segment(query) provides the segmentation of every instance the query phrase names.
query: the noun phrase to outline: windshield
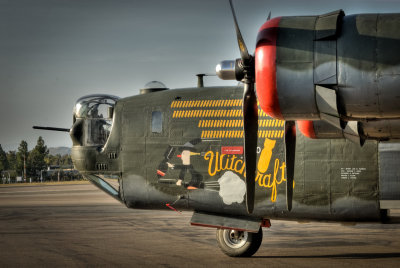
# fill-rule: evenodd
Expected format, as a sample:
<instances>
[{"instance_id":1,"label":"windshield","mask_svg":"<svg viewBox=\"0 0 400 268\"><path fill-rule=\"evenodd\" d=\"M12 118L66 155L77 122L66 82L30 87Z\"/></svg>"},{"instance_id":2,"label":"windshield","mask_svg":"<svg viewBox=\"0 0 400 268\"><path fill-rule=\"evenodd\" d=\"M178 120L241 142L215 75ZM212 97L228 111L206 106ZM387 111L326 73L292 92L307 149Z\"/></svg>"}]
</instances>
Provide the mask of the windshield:
<instances>
[{"instance_id":1,"label":"windshield","mask_svg":"<svg viewBox=\"0 0 400 268\"><path fill-rule=\"evenodd\" d=\"M81 98L77 100L76 104L75 104L73 113L76 118L112 118L112 114L110 115L110 109L114 107L116 102L120 97L109 95L88 95Z\"/></svg>"}]
</instances>

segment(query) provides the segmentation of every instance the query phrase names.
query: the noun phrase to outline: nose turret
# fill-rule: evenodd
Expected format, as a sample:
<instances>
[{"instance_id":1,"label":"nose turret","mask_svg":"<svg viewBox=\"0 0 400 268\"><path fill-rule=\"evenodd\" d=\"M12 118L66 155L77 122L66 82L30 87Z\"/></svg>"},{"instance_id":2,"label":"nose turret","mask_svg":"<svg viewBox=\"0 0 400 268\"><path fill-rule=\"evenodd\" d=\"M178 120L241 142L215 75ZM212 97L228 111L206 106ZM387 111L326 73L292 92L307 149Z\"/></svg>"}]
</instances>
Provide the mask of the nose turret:
<instances>
[{"instance_id":1,"label":"nose turret","mask_svg":"<svg viewBox=\"0 0 400 268\"><path fill-rule=\"evenodd\" d=\"M89 172L98 170L97 165L99 154L106 143L110 134L112 127L114 112L114 106L119 98L111 95L90 95L82 97L76 101L73 111L73 125L70 130L70 134L73 145L71 156L76 169L82 172Z\"/></svg>"}]
</instances>

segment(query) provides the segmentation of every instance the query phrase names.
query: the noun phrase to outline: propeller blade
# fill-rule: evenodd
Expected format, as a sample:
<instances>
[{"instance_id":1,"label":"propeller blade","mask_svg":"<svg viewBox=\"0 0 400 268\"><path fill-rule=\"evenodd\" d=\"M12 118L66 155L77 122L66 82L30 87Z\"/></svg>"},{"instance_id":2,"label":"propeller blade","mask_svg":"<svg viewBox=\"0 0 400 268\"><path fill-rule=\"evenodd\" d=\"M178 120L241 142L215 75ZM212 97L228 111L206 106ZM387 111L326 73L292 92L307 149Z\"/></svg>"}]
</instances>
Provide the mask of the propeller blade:
<instances>
[{"instance_id":1,"label":"propeller blade","mask_svg":"<svg viewBox=\"0 0 400 268\"><path fill-rule=\"evenodd\" d=\"M246 188L246 204L247 210L249 214L253 212L254 207L255 191L255 180L256 166L257 150L258 128L258 113L257 100L254 88L254 83L249 81L245 81L244 86L243 104L244 136L244 144L245 164L246 174L245 178Z\"/></svg>"},{"instance_id":2,"label":"propeller blade","mask_svg":"<svg viewBox=\"0 0 400 268\"><path fill-rule=\"evenodd\" d=\"M292 201L293 194L294 176L295 160L296 138L296 130L295 121L285 121L285 159L287 171L286 194L287 209L290 211L292 208Z\"/></svg>"},{"instance_id":3,"label":"propeller blade","mask_svg":"<svg viewBox=\"0 0 400 268\"><path fill-rule=\"evenodd\" d=\"M271 18L271 10L268 15L267 20L268 22Z\"/></svg>"},{"instance_id":4,"label":"propeller blade","mask_svg":"<svg viewBox=\"0 0 400 268\"><path fill-rule=\"evenodd\" d=\"M234 9L232 2L232 0L229 0L229 1L231 8L232 13L234 20L237 37L237 39L239 47L242 60L246 61L246 60L250 59L250 55L249 54L243 38L240 31L236 17Z\"/></svg>"},{"instance_id":5,"label":"propeller blade","mask_svg":"<svg viewBox=\"0 0 400 268\"><path fill-rule=\"evenodd\" d=\"M258 123L258 112L257 99L254 87L255 76L254 67L255 69L254 57L249 54L243 38L240 31L234 9L232 2L232 0L229 0L233 17L241 56L241 60L236 60L235 65L235 79L244 83L243 106L243 119L244 141L244 150L246 174L245 178L246 188L246 205L247 211L250 215L254 210L255 190L256 161L257 155Z\"/></svg>"}]
</instances>

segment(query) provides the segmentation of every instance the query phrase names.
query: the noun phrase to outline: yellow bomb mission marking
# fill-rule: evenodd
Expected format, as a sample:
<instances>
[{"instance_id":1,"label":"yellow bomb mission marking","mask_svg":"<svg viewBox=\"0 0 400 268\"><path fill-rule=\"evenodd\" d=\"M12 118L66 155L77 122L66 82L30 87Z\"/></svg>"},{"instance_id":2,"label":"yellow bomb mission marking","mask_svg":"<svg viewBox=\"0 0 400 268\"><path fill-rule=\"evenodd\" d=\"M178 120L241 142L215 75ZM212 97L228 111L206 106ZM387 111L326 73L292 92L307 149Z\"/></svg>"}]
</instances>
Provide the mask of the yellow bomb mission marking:
<instances>
[{"instance_id":1,"label":"yellow bomb mission marking","mask_svg":"<svg viewBox=\"0 0 400 268\"><path fill-rule=\"evenodd\" d=\"M260 187L271 189L271 202L276 202L277 192L277 186L286 181L285 176L285 170L286 166L285 162L280 163L280 161L277 157L274 162L274 169L273 173L266 173L268 169L272 156L272 151L276 142L275 140L266 139L264 143L264 147L260 155L257 167L257 172L255 180ZM211 176L215 176L218 172L226 170L233 171L245 177L245 163L235 155L221 154L218 152L209 151L205 153L204 158L208 163L208 174Z\"/></svg>"}]
</instances>

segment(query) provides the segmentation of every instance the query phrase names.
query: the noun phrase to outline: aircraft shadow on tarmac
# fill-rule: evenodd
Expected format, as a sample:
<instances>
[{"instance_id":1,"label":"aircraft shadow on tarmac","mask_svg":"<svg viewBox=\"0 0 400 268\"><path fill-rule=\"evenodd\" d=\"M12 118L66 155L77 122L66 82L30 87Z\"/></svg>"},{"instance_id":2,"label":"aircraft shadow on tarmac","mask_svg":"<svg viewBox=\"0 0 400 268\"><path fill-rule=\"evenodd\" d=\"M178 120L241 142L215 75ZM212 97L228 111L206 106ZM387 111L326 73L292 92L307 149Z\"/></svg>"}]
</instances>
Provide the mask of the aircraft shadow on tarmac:
<instances>
[{"instance_id":1,"label":"aircraft shadow on tarmac","mask_svg":"<svg viewBox=\"0 0 400 268\"><path fill-rule=\"evenodd\" d=\"M400 258L400 253L350 253L346 254L342 254L320 255L310 255L306 256L302 255L292 256L254 256L251 258L266 258L270 259L274 258L297 259L301 259L322 258L343 259L374 259L395 258Z\"/></svg>"}]
</instances>

